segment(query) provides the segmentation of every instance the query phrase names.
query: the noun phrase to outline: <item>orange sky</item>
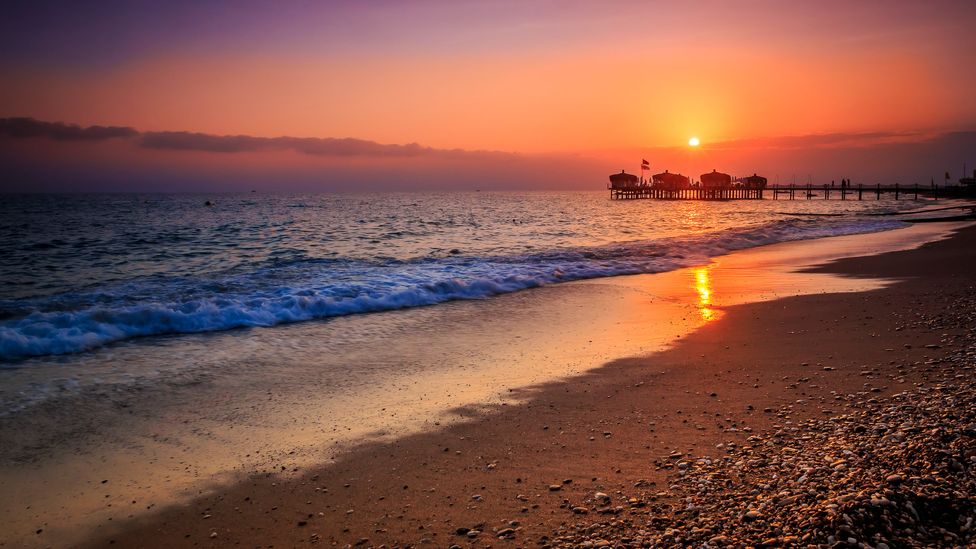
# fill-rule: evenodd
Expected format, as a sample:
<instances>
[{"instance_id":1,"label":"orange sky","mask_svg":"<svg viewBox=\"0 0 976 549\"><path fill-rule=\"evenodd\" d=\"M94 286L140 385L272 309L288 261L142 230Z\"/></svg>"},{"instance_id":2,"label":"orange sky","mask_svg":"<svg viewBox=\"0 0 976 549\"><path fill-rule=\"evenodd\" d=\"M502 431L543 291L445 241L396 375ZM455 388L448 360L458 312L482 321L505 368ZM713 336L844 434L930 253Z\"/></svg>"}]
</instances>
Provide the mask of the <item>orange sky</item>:
<instances>
[{"instance_id":1,"label":"orange sky","mask_svg":"<svg viewBox=\"0 0 976 549\"><path fill-rule=\"evenodd\" d=\"M799 59L768 52L729 49L718 55L690 47L680 58L643 58L628 51L610 58L599 55L541 57L531 60L497 56L483 58L359 59L354 63L338 59L292 58L285 61L260 57L232 58L158 58L105 70L96 77L75 78L73 74L45 74L14 81L20 93L4 102L8 111L85 124L130 125L149 130L183 130L227 134L358 137L388 143L418 142L440 148L490 149L522 152L585 151L622 147L674 145L696 134L706 143L719 140L843 131L890 131L959 127L973 114L960 111L961 89L941 85L942 76L918 57L860 51L842 59Z\"/></svg>"},{"instance_id":2,"label":"orange sky","mask_svg":"<svg viewBox=\"0 0 976 549\"><path fill-rule=\"evenodd\" d=\"M437 3L358 10L348 5L310 9L325 21L342 14L352 26L379 26L360 43L354 38L317 36L314 23L294 29L306 42L268 46L241 36L228 47L157 47L104 64L15 63L5 67L1 114L80 123L129 125L146 130L183 130L225 134L355 137L389 143L417 142L440 148L489 149L535 153L675 145L696 134L705 143L743 138L837 132L969 129L976 121L976 101L971 100L974 78L963 62L975 59L976 42L959 13L976 13L964 3L935 4L923 9L886 1L864 9L830 1L817 8L762 2L701 4L697 9L625 1L600 8L574 5L561 14L559 4L541 3L517 25L499 9L478 8L489 18L466 35L455 26L465 24L465 10L448 9L442 20L429 19ZM422 18L418 29L398 29L396 16ZM423 32L445 41L445 48L418 46ZM364 43L377 35L383 47Z\"/></svg>"},{"instance_id":3,"label":"orange sky","mask_svg":"<svg viewBox=\"0 0 976 549\"><path fill-rule=\"evenodd\" d=\"M63 10L15 13L5 24L0 59L0 116L26 116L49 121L134 127L142 131L187 131L221 135L351 137L383 143L416 143L440 149L492 150L534 155L579 155L619 163L625 155L660 153L651 163L685 163L696 169L690 151L680 150L692 134L701 138L704 152L719 142L757 143L786 136L876 133L927 135L976 128L976 75L970 70L976 60L976 3L947 0L927 3L887 1L845 2L705 1L683 6L668 2L577 2L535 1L291 3L270 4L254 0L206 7L177 2L167 6L89 9L66 3Z\"/></svg>"}]
</instances>

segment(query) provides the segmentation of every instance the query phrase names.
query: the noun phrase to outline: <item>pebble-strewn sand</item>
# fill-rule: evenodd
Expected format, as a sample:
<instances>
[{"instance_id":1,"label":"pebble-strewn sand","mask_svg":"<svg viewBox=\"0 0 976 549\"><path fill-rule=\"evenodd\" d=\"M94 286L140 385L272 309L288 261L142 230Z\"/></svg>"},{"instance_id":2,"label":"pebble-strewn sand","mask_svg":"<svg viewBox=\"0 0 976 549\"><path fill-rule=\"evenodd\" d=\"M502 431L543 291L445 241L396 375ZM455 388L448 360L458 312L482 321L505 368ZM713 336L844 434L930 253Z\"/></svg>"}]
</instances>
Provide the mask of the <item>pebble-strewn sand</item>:
<instances>
[{"instance_id":1,"label":"pebble-strewn sand","mask_svg":"<svg viewBox=\"0 0 976 549\"><path fill-rule=\"evenodd\" d=\"M976 539L976 397L975 385L976 339L971 331L960 337L944 337L939 341L953 350L946 357L897 366L897 376L909 376L921 371L937 373L943 380L879 399L880 388L837 396L835 403L844 403L846 414L823 410L824 418L793 420L794 405L764 411L777 414L777 424L739 445L732 441L718 445L724 456L695 458L676 452L654 463L675 473L666 490L651 494L636 485L632 497L596 492L572 510L604 517L558 529L552 547L792 546L869 547L880 549L895 547L955 547L972 545ZM976 300L966 298L950 317L956 324L972 326L976 316ZM880 365L860 372L868 380L882 376Z\"/></svg>"},{"instance_id":2,"label":"pebble-strewn sand","mask_svg":"<svg viewBox=\"0 0 976 549\"><path fill-rule=\"evenodd\" d=\"M895 547L972 545L974 438L973 382L976 279L976 231L970 227L951 239L910 251L844 260L823 269L852 275L903 277L904 281L884 289L855 294L809 295L727 308L723 317L685 338L674 349L644 358L619 360L588 374L524 391L525 405L503 407L470 422L356 450L336 463L301 472L292 480L264 474L137 522L106 525L90 545L123 547L322 546L398 547L755 546Z\"/></svg>"}]
</instances>

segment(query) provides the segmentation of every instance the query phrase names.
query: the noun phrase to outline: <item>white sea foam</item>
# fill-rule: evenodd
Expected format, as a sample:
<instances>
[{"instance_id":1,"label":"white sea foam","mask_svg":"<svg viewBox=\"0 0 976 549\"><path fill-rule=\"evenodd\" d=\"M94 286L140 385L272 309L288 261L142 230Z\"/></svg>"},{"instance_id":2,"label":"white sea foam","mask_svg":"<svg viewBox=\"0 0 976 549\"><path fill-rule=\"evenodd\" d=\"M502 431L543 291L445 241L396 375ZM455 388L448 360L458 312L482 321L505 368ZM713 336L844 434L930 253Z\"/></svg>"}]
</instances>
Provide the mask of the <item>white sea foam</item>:
<instances>
[{"instance_id":1,"label":"white sea foam","mask_svg":"<svg viewBox=\"0 0 976 549\"><path fill-rule=\"evenodd\" d=\"M460 254L411 260L321 262L302 259L257 265L253 270L202 279L189 277L137 279L118 284L101 285L94 291L2 302L8 317L0 321L0 360L9 361L31 356L73 353L136 337L166 334L194 333L295 322L353 314L431 305L453 300L482 298L560 282L629 274L660 272L706 262L709 258L735 250L784 241L887 230L903 226L902 222L864 218L833 222L785 219L747 229L731 229L693 236L682 236L594 247L564 248L529 254L470 257Z\"/></svg>"}]
</instances>

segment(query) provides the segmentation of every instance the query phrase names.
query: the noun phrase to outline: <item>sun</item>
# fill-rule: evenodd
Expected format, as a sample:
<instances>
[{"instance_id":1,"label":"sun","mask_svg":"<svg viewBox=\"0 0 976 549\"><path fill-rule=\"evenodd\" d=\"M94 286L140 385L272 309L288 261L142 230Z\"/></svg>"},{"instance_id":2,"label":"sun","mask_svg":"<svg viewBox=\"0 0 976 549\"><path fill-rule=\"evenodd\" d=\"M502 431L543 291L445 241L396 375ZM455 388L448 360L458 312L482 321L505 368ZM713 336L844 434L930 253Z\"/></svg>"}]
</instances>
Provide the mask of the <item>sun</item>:
<instances>
[{"instance_id":1,"label":"sun","mask_svg":"<svg viewBox=\"0 0 976 549\"><path fill-rule=\"evenodd\" d=\"M700 145L700 140L696 137L691 137L688 141L688 145L692 147L696 147Z\"/></svg>"}]
</instances>

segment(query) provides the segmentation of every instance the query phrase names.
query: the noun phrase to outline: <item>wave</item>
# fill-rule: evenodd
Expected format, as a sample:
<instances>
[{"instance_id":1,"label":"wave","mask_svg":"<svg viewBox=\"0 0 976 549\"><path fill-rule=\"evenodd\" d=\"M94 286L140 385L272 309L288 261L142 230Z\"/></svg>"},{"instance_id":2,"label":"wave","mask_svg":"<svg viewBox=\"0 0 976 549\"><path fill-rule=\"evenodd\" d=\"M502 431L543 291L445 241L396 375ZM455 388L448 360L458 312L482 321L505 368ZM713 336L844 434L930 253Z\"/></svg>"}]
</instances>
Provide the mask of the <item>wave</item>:
<instances>
[{"instance_id":1,"label":"wave","mask_svg":"<svg viewBox=\"0 0 976 549\"><path fill-rule=\"evenodd\" d=\"M0 301L0 361L10 362L28 357L82 352L111 343L144 336L207 332L288 323L356 314L432 305L454 300L481 299L549 284L611 276L661 272L708 262L709 258L740 249L786 241L889 230L906 225L894 220L847 220L838 223L792 218L750 228L597 247L560 249L522 255L473 257L457 254L411 260L353 261L298 258L255 265L252 271L205 279L155 277L101 287L94 291L28 299Z\"/></svg>"}]
</instances>

